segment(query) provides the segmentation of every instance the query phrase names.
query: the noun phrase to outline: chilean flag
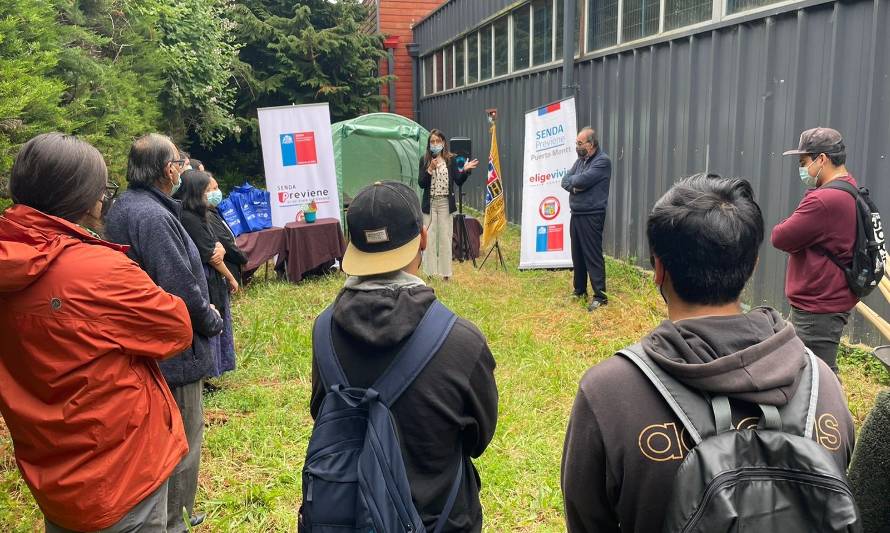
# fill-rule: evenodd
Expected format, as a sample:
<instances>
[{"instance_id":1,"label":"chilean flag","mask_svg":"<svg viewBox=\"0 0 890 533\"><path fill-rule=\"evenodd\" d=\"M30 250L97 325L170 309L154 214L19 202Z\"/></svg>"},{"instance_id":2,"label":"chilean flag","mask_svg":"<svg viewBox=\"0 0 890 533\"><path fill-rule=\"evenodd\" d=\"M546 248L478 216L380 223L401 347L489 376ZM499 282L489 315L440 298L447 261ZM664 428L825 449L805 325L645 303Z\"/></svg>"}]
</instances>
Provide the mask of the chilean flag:
<instances>
[{"instance_id":1,"label":"chilean flag","mask_svg":"<svg viewBox=\"0 0 890 533\"><path fill-rule=\"evenodd\" d=\"M552 112L560 110L561 106L560 102L556 102L558 103L551 104L547 106L539 108L538 111L538 116L542 116Z\"/></svg>"},{"instance_id":2,"label":"chilean flag","mask_svg":"<svg viewBox=\"0 0 890 533\"><path fill-rule=\"evenodd\" d=\"M282 154L282 163L284 167L289 166L317 164L317 153L314 132L308 132L288 133L280 135L280 142Z\"/></svg>"}]
</instances>

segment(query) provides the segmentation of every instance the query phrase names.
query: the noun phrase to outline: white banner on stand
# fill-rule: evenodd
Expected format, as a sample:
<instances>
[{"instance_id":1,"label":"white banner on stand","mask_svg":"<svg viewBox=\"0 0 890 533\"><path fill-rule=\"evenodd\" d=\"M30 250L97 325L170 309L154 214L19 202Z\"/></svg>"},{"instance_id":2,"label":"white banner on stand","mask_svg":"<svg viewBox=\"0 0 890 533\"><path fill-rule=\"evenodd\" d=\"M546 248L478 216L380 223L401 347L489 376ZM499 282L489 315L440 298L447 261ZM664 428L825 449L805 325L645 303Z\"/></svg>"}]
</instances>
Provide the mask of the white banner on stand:
<instances>
[{"instance_id":1,"label":"white banner on stand","mask_svg":"<svg viewBox=\"0 0 890 533\"><path fill-rule=\"evenodd\" d=\"M549 268L572 267L569 227L570 218L569 195L561 186L561 181L576 160L575 141L577 135L575 102L573 97L528 112L525 117L525 134L524 155L520 269Z\"/></svg>"},{"instance_id":2,"label":"white banner on stand","mask_svg":"<svg viewBox=\"0 0 890 533\"><path fill-rule=\"evenodd\" d=\"M258 115L266 182L270 197L273 225L279 227L295 220L297 214L315 200L318 209L316 218L341 218L334 158L329 107L327 103L260 108Z\"/></svg>"}]
</instances>

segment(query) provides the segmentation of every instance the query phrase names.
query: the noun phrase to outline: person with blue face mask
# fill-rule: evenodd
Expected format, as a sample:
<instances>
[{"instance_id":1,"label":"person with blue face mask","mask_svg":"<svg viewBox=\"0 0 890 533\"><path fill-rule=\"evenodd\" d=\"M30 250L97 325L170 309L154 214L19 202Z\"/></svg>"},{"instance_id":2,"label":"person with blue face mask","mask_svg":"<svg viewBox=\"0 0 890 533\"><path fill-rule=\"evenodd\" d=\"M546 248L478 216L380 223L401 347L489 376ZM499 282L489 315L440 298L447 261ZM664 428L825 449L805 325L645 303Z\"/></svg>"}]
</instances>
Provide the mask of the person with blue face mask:
<instances>
[{"instance_id":1,"label":"person with blue face mask","mask_svg":"<svg viewBox=\"0 0 890 533\"><path fill-rule=\"evenodd\" d=\"M801 135L798 148L786 151L783 155L798 157L798 172L802 185L807 188L799 205L791 215L772 229L771 241L774 247L789 254L785 287L785 293L792 307L790 319L803 343L837 372L836 353L842 332L849 319L850 313L859 300L849 287L844 272L829 258L830 253L844 264L851 264L857 231L857 211L854 197L844 190L825 186L836 180L841 180L858 189L857 183L845 166L846 148L841 134L832 128L818 127L804 131Z\"/></svg>"},{"instance_id":2,"label":"person with blue face mask","mask_svg":"<svg viewBox=\"0 0 890 533\"><path fill-rule=\"evenodd\" d=\"M466 163L459 169L457 160L448 149L447 137L439 130L433 129L430 133L427 150L420 163L418 183L423 192L421 205L423 216L423 223L429 235L429 243L423 254L422 269L427 276L438 277L448 280L451 275L453 227L452 214L457 210L454 192L454 185L460 187L468 178L472 169L478 165L478 160L474 159Z\"/></svg>"},{"instance_id":3,"label":"person with blue face mask","mask_svg":"<svg viewBox=\"0 0 890 533\"><path fill-rule=\"evenodd\" d=\"M237 244L234 235L217 208L224 198L217 182L210 174L211 178L206 195L208 204L207 217L209 225L213 235L222 246L225 252L223 260L238 286L242 284L242 270L249 260ZM200 168L204 168L202 163Z\"/></svg>"},{"instance_id":4,"label":"person with blue face mask","mask_svg":"<svg viewBox=\"0 0 890 533\"><path fill-rule=\"evenodd\" d=\"M232 329L230 294L237 293L240 285L224 261L226 251L224 246L217 237L211 219L216 206L223 198L216 181L209 173L195 170L187 170L182 174L183 186L174 197L182 202L182 223L198 249L207 281L210 301L219 311L225 324L221 334L211 339L211 348L213 365L207 377L217 377L225 372L234 370L236 357Z\"/></svg>"}]
</instances>

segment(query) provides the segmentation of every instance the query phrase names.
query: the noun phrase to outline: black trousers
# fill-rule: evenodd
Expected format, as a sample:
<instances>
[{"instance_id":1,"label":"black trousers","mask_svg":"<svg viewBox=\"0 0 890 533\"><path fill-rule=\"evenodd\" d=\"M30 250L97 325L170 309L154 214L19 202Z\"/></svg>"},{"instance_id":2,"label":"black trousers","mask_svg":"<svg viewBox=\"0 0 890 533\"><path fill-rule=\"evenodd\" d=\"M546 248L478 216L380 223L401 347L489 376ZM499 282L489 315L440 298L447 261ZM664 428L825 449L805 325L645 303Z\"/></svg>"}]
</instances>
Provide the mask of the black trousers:
<instances>
[{"instance_id":1,"label":"black trousers","mask_svg":"<svg viewBox=\"0 0 890 533\"><path fill-rule=\"evenodd\" d=\"M836 373L838 372L837 361L837 352L843 331L850 317L851 312L835 313L812 313L792 306L790 319L799 338L813 353L821 359Z\"/></svg>"},{"instance_id":2,"label":"black trousers","mask_svg":"<svg viewBox=\"0 0 890 533\"><path fill-rule=\"evenodd\" d=\"M572 214L570 224L571 250L574 272L574 293L579 295L587 292L587 282L588 274L594 295L598 299L606 301L606 276L602 245L605 214L580 215Z\"/></svg>"}]
</instances>

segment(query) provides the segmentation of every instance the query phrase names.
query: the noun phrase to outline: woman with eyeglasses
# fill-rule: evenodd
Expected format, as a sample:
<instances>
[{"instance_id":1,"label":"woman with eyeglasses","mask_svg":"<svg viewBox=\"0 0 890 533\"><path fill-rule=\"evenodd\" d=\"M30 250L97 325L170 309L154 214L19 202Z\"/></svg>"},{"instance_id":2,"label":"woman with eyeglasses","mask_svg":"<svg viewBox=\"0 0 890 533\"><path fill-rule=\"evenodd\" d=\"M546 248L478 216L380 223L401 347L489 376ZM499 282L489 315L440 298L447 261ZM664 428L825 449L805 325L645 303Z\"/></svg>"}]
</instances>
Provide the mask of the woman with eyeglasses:
<instances>
[{"instance_id":1,"label":"woman with eyeglasses","mask_svg":"<svg viewBox=\"0 0 890 533\"><path fill-rule=\"evenodd\" d=\"M210 221L210 210L221 201L221 192L216 181L209 173L196 170L187 170L181 175L182 185L174 196L182 205L181 223L198 249L207 279L210 302L220 313L224 322L222 334L211 339L211 348L213 355L214 365L209 377L216 377L235 368L235 354L229 294L235 294L239 289L239 283L224 261L225 255L225 248L216 236Z\"/></svg>"},{"instance_id":2,"label":"woman with eyeglasses","mask_svg":"<svg viewBox=\"0 0 890 533\"><path fill-rule=\"evenodd\" d=\"M462 186L471 172L478 164L478 160L474 159L465 163L463 168L458 168L457 158L449 151L447 138L440 130L434 129L430 133L425 154L421 160L418 182L423 192L421 205L424 225L428 233L427 247L423 253L422 268L426 275L433 277L441 277L448 280L452 274L452 250L453 228L452 214L457 210L453 186Z\"/></svg>"},{"instance_id":3,"label":"woman with eyeglasses","mask_svg":"<svg viewBox=\"0 0 890 533\"><path fill-rule=\"evenodd\" d=\"M22 146L12 168L9 186L14 205L0 215L0 410L10 433L19 470L44 515L47 532L92 531L166 531L168 479L188 449L179 410L156 361L184 351L192 343L192 330L185 302L159 288L139 266L125 255L126 248L100 239L103 217L117 190L108 184L106 166L98 150L78 138L58 133L39 135Z\"/></svg>"}]
</instances>

